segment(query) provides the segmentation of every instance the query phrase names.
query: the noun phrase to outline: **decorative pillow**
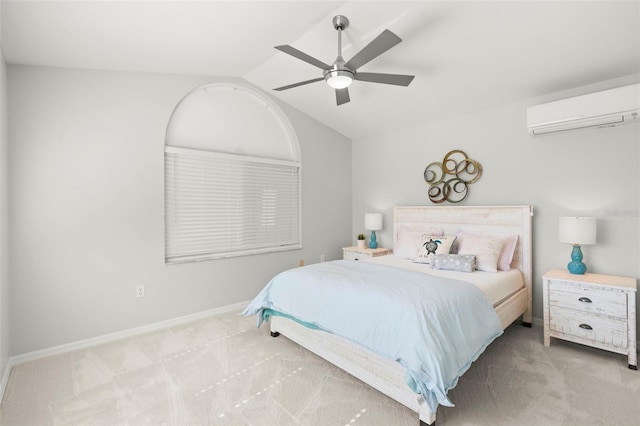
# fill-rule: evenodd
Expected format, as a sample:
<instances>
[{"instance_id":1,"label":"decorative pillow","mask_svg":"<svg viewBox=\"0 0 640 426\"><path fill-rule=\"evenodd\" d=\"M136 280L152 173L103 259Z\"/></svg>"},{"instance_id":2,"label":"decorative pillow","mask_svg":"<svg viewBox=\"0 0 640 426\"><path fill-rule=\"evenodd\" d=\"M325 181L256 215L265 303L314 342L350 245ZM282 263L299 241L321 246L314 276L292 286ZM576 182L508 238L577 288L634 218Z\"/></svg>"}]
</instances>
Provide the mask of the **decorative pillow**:
<instances>
[{"instance_id":1,"label":"decorative pillow","mask_svg":"<svg viewBox=\"0 0 640 426\"><path fill-rule=\"evenodd\" d=\"M497 269L501 271L508 271L512 268L510 266L512 262L514 254L518 239L518 235L513 235L506 238L502 250L497 263Z\"/></svg>"},{"instance_id":2,"label":"decorative pillow","mask_svg":"<svg viewBox=\"0 0 640 426\"><path fill-rule=\"evenodd\" d=\"M476 269L476 257L473 255L447 254L435 254L431 262L431 268L435 269L465 272L474 272Z\"/></svg>"},{"instance_id":3,"label":"decorative pillow","mask_svg":"<svg viewBox=\"0 0 640 426\"><path fill-rule=\"evenodd\" d=\"M476 266L477 270L489 272L497 272L497 265L505 240L504 238L481 236L464 233L459 244L458 254L470 254L476 256L477 265Z\"/></svg>"},{"instance_id":4,"label":"decorative pillow","mask_svg":"<svg viewBox=\"0 0 640 426\"><path fill-rule=\"evenodd\" d=\"M397 238L393 253L395 256L411 260L415 259L418 254L419 249L422 242L422 236L425 234L440 236L444 234L442 229L419 229L407 225L399 224L397 232Z\"/></svg>"},{"instance_id":5,"label":"decorative pillow","mask_svg":"<svg viewBox=\"0 0 640 426\"><path fill-rule=\"evenodd\" d=\"M448 254L456 238L454 235L442 236L424 234L421 240L421 244L419 248L418 255L415 259L415 262L422 263L429 263L435 254Z\"/></svg>"}]
</instances>

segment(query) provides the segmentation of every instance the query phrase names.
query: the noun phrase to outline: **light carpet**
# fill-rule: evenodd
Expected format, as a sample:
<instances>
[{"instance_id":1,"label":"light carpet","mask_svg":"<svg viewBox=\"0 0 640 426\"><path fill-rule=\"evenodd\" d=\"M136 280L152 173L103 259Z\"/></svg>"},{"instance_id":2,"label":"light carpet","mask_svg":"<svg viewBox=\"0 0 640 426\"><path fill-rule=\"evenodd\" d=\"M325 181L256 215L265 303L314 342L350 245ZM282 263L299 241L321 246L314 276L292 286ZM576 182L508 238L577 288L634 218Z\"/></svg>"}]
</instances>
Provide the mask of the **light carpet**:
<instances>
[{"instance_id":1,"label":"light carpet","mask_svg":"<svg viewBox=\"0 0 640 426\"><path fill-rule=\"evenodd\" d=\"M0 411L0 425L276 425L351 425L418 426L418 415L281 336L270 338L267 325L256 330L256 320L231 313L211 317L161 331L14 366ZM550 348L543 347L541 327L529 329L515 324L491 345L448 395L457 406L438 408L437 425L640 425L640 372L628 370L626 357L554 339Z\"/></svg>"}]
</instances>

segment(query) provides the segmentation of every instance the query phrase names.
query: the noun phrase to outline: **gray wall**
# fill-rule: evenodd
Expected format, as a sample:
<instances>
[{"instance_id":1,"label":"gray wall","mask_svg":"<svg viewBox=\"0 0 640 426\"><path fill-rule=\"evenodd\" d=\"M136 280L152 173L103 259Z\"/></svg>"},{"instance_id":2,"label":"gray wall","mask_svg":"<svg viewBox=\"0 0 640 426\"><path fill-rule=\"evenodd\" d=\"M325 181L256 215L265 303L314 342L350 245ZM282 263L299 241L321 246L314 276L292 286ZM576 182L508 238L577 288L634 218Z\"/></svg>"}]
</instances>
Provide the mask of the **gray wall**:
<instances>
[{"instance_id":1,"label":"gray wall","mask_svg":"<svg viewBox=\"0 0 640 426\"><path fill-rule=\"evenodd\" d=\"M384 230L378 233L380 245L390 247L392 243L392 206L397 205L429 205L427 187L422 175L426 166L435 161L441 161L450 150L460 149L482 164L484 172L480 180L471 186L468 196L460 205L530 204L534 206L534 318L542 318L542 275L550 268L566 268L571 250L569 245L558 242L558 218L567 215L594 216L598 219L597 245L582 247L589 272L639 277L639 196L640 186L639 157L640 125L566 134L545 138L528 137L526 126L526 106L636 82L640 76L630 77L533 99L444 121L353 141L353 233L362 232L365 212L382 212L384 216Z\"/></svg>"},{"instance_id":2,"label":"gray wall","mask_svg":"<svg viewBox=\"0 0 640 426\"><path fill-rule=\"evenodd\" d=\"M11 284L12 356L250 300L275 273L297 265L300 258L311 264L319 261L323 253L327 260L341 258L341 247L351 241L351 149L350 140L286 105L281 105L297 132L302 155L303 250L169 266L164 265L163 163L165 132L170 115L179 100L194 88L217 80L205 77L94 71L8 65L10 166ZM135 286L145 284L145 298L135 298Z\"/></svg>"},{"instance_id":3,"label":"gray wall","mask_svg":"<svg viewBox=\"0 0 640 426\"><path fill-rule=\"evenodd\" d=\"M525 101L448 120L349 142L346 138L287 105L280 104L297 131L303 159L303 250L174 266L163 264L163 152L166 124L175 105L191 89L216 80L205 77L88 71L11 65L7 67L10 110L8 120L0 115L3 133L11 123L8 137L0 132L0 168L5 165L9 148L10 270L5 237L0 246L0 361L6 363L10 342L12 356L140 326L251 299L273 274L298 264L299 258L313 264L325 253L327 260L341 258L341 246L352 244L355 234L363 231L364 212L381 211L385 216L385 229L378 234L381 247L391 244L391 208L395 205L428 205L422 173L428 163L441 160L451 149L462 149L484 166L484 173L463 204L533 204L537 212L534 220L534 316L541 318L541 275L549 268L564 268L571 248L557 241L557 218L563 215L592 215L599 218L598 245L583 248L589 271L638 277L638 237L640 125L536 139L527 136L525 110L528 105L638 81L638 76ZM6 177L0 176L0 232L7 229ZM11 285L11 337L7 331L9 281ZM147 297L135 299L135 285L145 284Z\"/></svg>"},{"instance_id":4,"label":"gray wall","mask_svg":"<svg viewBox=\"0 0 640 426\"><path fill-rule=\"evenodd\" d=\"M8 249L8 176L7 167L8 163L7 156L8 138L7 127L8 123L7 114L7 93L6 64L1 48L1 39L0 42L0 378L4 374L10 354L10 341L9 282L8 267L9 262Z\"/></svg>"}]
</instances>

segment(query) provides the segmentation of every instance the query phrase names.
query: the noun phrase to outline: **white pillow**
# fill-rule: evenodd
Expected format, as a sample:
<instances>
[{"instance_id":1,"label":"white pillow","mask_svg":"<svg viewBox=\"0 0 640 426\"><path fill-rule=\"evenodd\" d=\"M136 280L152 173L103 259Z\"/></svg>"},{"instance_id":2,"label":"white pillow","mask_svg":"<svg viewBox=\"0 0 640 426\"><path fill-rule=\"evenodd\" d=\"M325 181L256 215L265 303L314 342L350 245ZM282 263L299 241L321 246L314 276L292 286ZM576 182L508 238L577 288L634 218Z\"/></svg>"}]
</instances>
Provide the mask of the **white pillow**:
<instances>
[{"instance_id":1,"label":"white pillow","mask_svg":"<svg viewBox=\"0 0 640 426\"><path fill-rule=\"evenodd\" d=\"M423 234L421 240L421 244L415 262L422 263L430 263L435 254L449 254L451 247L456 239L455 235L442 236ZM436 251L433 251L434 247Z\"/></svg>"},{"instance_id":2,"label":"white pillow","mask_svg":"<svg viewBox=\"0 0 640 426\"><path fill-rule=\"evenodd\" d=\"M505 238L482 236L464 233L461 237L459 244L458 254L466 254L475 255L477 263L476 269L480 271L491 272L498 272L497 264L505 242Z\"/></svg>"},{"instance_id":3,"label":"white pillow","mask_svg":"<svg viewBox=\"0 0 640 426\"><path fill-rule=\"evenodd\" d=\"M427 234L440 236L444 234L442 229L418 229L403 224L398 226L396 243L394 247L393 254L398 257L412 260L416 258L422 242L422 235Z\"/></svg>"}]
</instances>

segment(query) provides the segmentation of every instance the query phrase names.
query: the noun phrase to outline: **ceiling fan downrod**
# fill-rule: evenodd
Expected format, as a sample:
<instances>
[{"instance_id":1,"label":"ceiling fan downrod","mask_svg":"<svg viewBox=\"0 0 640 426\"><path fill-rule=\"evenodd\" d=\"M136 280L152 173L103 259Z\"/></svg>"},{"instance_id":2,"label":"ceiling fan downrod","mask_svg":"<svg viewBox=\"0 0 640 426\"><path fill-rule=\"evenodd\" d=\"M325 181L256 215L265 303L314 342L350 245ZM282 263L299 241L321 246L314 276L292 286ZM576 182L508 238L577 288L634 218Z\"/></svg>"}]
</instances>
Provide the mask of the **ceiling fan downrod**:
<instances>
[{"instance_id":1,"label":"ceiling fan downrod","mask_svg":"<svg viewBox=\"0 0 640 426\"><path fill-rule=\"evenodd\" d=\"M338 57L342 57L341 52L342 47L341 36L342 30L345 30L349 25L349 19L342 15L338 15L333 18L332 22L334 27L338 32Z\"/></svg>"},{"instance_id":2,"label":"ceiling fan downrod","mask_svg":"<svg viewBox=\"0 0 640 426\"><path fill-rule=\"evenodd\" d=\"M349 19L342 15L338 15L333 18L332 22L334 27L338 32L338 55L331 69L325 70L324 77L328 84L335 89L343 89L349 86L353 80L354 73L355 72L345 66L345 62L341 54L342 46L342 41L341 39L342 31L349 26Z\"/></svg>"}]
</instances>

